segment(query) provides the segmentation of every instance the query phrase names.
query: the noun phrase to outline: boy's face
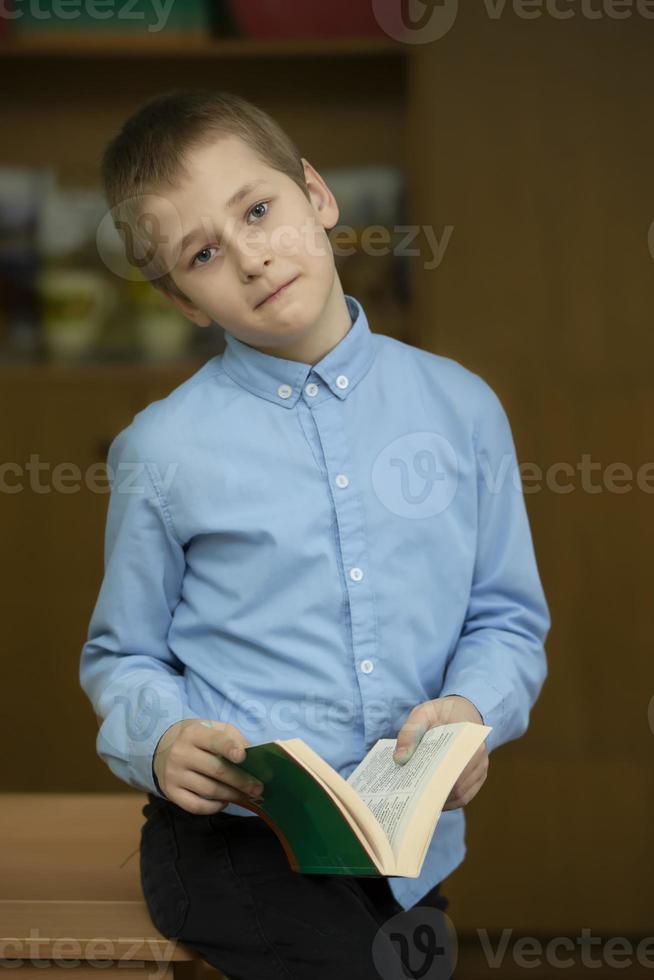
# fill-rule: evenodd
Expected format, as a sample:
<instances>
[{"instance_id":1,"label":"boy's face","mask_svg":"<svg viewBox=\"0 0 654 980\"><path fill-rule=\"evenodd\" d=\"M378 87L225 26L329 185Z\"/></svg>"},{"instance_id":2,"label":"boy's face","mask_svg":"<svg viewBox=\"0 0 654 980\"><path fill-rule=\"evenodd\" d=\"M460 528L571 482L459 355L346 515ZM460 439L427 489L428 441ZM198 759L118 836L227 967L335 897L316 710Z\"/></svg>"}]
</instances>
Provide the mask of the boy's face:
<instances>
[{"instance_id":1,"label":"boy's face","mask_svg":"<svg viewBox=\"0 0 654 980\"><path fill-rule=\"evenodd\" d=\"M335 199L318 173L303 159L310 201L291 178L265 164L240 138L228 136L193 150L184 161L189 176L155 198L150 211L155 213L165 266L187 300L165 293L198 326L207 326L213 321L244 342L255 347L281 349L300 343L322 316L337 281L332 248L326 230L336 225L339 214ZM229 200L248 183L258 183L228 207ZM293 279L292 284L270 300L269 295ZM180 248L182 240L195 230L196 234Z\"/></svg>"}]
</instances>

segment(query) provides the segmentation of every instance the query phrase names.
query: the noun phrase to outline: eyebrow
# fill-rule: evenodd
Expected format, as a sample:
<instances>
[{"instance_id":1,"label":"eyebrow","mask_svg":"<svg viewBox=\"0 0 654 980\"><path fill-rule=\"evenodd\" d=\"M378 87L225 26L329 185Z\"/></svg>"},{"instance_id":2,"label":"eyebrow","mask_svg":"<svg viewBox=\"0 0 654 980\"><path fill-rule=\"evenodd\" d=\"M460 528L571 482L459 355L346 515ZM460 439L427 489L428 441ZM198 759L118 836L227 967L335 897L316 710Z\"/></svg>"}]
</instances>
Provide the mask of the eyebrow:
<instances>
[{"instance_id":1,"label":"eyebrow","mask_svg":"<svg viewBox=\"0 0 654 980\"><path fill-rule=\"evenodd\" d=\"M262 177L242 185L227 201L225 205L226 210L230 210L235 206L254 189L261 184L266 182ZM189 245L197 238L205 237L206 233L203 227L196 227L184 235L179 245L179 255L181 256Z\"/></svg>"}]
</instances>

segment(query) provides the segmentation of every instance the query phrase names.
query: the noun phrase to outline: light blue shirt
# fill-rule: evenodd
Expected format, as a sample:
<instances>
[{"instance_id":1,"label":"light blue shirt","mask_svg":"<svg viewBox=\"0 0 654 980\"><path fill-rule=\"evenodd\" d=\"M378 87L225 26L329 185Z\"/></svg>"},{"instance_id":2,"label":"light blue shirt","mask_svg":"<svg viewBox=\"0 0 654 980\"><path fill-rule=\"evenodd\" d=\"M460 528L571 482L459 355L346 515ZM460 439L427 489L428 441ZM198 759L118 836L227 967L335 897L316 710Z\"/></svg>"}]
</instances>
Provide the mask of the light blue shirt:
<instances>
[{"instance_id":1,"label":"light blue shirt","mask_svg":"<svg viewBox=\"0 0 654 980\"><path fill-rule=\"evenodd\" d=\"M226 333L226 348L163 399L149 405L113 440L107 460L111 491L106 528L104 578L81 655L79 680L101 722L96 751L121 781L162 797L152 771L152 755L165 728L184 718L209 718L233 723L252 744L300 737L346 779L379 738L395 738L414 705L452 693L469 698L492 730L485 742L489 751L523 734L547 673L544 644L551 622L539 577L509 422L498 397L482 378L455 361L371 331L361 303L346 296L353 326L315 366L262 353ZM466 853L464 809L443 811L418 878L389 877L390 888L403 908L408 908L459 865ZM245 808L230 803L225 812L256 816ZM493 792L492 776L481 792Z\"/></svg>"}]
</instances>

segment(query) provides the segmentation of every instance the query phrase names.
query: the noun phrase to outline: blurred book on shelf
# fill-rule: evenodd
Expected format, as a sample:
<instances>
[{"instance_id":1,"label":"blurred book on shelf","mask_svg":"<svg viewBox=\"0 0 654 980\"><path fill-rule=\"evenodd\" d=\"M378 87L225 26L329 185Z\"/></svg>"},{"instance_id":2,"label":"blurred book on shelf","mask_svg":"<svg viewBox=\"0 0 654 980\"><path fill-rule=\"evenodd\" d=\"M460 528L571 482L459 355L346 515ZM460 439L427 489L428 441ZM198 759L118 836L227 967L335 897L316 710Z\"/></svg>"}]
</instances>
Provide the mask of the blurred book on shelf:
<instances>
[{"instance_id":1,"label":"blurred book on shelf","mask_svg":"<svg viewBox=\"0 0 654 980\"><path fill-rule=\"evenodd\" d=\"M170 361L211 355L224 347L223 331L216 325L201 332L127 261L123 244L113 225L100 189L59 185L53 171L0 167L0 357L4 361L36 361L78 363L89 361Z\"/></svg>"},{"instance_id":2,"label":"blurred book on shelf","mask_svg":"<svg viewBox=\"0 0 654 980\"><path fill-rule=\"evenodd\" d=\"M13 0L0 0L0 22L2 18L3 3L11 12L6 20L5 31L12 36L21 36L42 34L137 33L155 34L165 31L190 33L210 36L212 23L220 12L213 12L211 0L178 0L154 5L151 0L132 0L128 3L84 3L62 4L60 0L40 0L36 3L24 3ZM13 1L16 10L10 9Z\"/></svg>"},{"instance_id":3,"label":"blurred book on shelf","mask_svg":"<svg viewBox=\"0 0 654 980\"><path fill-rule=\"evenodd\" d=\"M136 361L161 362L210 357L224 348L224 334L218 323L202 330L189 321L127 258L123 242L115 228L100 189L60 185L54 172L46 169L0 168L0 359L76 363L92 361ZM402 171L394 166L370 166L322 169L321 173L339 204L339 222L329 233L336 268L345 292L362 302L373 330L403 339L410 293L405 228L405 183Z\"/></svg>"},{"instance_id":4,"label":"blurred book on shelf","mask_svg":"<svg viewBox=\"0 0 654 980\"><path fill-rule=\"evenodd\" d=\"M40 339L40 320L38 282L41 260L38 244L38 226L39 216L48 187L55 179L51 171L0 167L0 344L4 350L10 348L19 355L31 357L37 352Z\"/></svg>"},{"instance_id":5,"label":"blurred book on shelf","mask_svg":"<svg viewBox=\"0 0 654 980\"><path fill-rule=\"evenodd\" d=\"M274 0L228 0L227 5L231 10L239 34L244 37L259 38L307 38L349 36L379 37L384 33L376 18L372 1L355 3L350 0ZM378 2L396 2L396 0L378 0Z\"/></svg>"}]
</instances>

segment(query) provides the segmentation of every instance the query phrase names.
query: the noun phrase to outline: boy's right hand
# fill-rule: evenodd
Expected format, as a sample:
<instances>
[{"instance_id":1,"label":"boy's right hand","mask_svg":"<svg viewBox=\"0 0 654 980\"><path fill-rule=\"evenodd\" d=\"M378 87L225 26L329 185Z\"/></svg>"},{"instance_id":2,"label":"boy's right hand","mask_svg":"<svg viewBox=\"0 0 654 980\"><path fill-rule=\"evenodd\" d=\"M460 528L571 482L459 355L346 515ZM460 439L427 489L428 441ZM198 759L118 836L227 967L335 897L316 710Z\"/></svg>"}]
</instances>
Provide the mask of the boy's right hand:
<instances>
[{"instance_id":1,"label":"boy's right hand","mask_svg":"<svg viewBox=\"0 0 654 980\"><path fill-rule=\"evenodd\" d=\"M262 794L264 786L232 764L243 762L246 757L244 749L251 744L235 726L226 722L185 719L171 725L160 738L154 755L153 768L160 787L166 797L184 810L197 815L212 815L219 812L230 802L241 804Z\"/></svg>"}]
</instances>

